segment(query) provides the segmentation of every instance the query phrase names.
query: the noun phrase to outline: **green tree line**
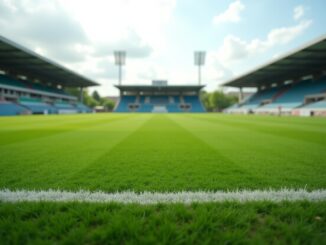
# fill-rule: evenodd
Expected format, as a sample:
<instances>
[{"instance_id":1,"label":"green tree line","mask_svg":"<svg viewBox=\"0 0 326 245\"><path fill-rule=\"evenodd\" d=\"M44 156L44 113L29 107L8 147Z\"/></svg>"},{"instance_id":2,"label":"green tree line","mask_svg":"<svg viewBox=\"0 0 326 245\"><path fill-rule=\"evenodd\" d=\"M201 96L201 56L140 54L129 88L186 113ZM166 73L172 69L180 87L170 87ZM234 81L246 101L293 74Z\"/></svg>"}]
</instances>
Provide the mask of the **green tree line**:
<instances>
[{"instance_id":1,"label":"green tree line","mask_svg":"<svg viewBox=\"0 0 326 245\"><path fill-rule=\"evenodd\" d=\"M114 101L111 100L100 96L100 95L96 90L90 95L87 89L86 88L83 92L83 103L89 107L91 108L95 108L97 106L104 106L104 109L108 111L112 111L113 110L115 105ZM80 93L79 89L75 88L66 88L65 91L70 94L79 98L80 97Z\"/></svg>"},{"instance_id":2,"label":"green tree line","mask_svg":"<svg viewBox=\"0 0 326 245\"><path fill-rule=\"evenodd\" d=\"M226 108L238 102L238 98L235 96L225 94L222 90L217 90L212 92L202 91L200 96L203 104L207 111L212 112L217 111L221 111Z\"/></svg>"}]
</instances>

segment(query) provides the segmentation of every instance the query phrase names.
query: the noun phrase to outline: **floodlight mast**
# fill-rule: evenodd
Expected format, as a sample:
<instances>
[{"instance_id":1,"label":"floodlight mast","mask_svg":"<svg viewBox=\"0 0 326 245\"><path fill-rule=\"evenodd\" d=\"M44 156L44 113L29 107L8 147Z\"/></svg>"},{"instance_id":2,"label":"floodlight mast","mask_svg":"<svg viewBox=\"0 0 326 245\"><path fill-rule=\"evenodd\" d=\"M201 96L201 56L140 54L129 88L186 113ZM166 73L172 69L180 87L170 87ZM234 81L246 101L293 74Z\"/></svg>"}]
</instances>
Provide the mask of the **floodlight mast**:
<instances>
[{"instance_id":1,"label":"floodlight mast","mask_svg":"<svg viewBox=\"0 0 326 245\"><path fill-rule=\"evenodd\" d=\"M201 85L201 65L202 67L205 63L205 59L206 53L205 51L195 51L194 54L194 62L197 67L198 65L198 84Z\"/></svg>"},{"instance_id":2,"label":"floodlight mast","mask_svg":"<svg viewBox=\"0 0 326 245\"><path fill-rule=\"evenodd\" d=\"M115 65L117 65L119 69L119 85L121 85L122 81L122 66L125 65L126 56L126 52L121 50L117 51L114 51L115 63Z\"/></svg>"}]
</instances>

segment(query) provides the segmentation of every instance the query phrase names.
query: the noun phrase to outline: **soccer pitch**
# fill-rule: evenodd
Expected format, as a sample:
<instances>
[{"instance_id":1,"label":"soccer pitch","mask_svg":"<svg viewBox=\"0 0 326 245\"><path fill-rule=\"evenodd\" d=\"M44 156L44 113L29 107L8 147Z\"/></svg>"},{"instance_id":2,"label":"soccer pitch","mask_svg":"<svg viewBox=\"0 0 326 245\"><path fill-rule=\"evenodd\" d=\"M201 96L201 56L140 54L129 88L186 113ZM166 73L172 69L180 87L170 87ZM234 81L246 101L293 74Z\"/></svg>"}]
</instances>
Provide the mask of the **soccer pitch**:
<instances>
[{"instance_id":1,"label":"soccer pitch","mask_svg":"<svg viewBox=\"0 0 326 245\"><path fill-rule=\"evenodd\" d=\"M146 192L154 193L203 192L236 192L240 190L253 191L270 189L278 191L285 188L293 190L304 189L308 192L326 189L326 120L322 118L309 118L254 116L241 116L214 114L95 114L89 115L33 116L0 118L0 186L1 190L40 191L55 190L73 192L84 191L113 193L130 191L136 194ZM313 202L308 200L292 202L251 201L247 202L228 201L222 202L163 203L144 205L138 203L124 204L118 202L100 203L78 202L8 202L2 199L0 206L0 240L6 243L48 242L109 243L202 243L230 242L319 243L326 242L326 201Z\"/></svg>"}]
</instances>

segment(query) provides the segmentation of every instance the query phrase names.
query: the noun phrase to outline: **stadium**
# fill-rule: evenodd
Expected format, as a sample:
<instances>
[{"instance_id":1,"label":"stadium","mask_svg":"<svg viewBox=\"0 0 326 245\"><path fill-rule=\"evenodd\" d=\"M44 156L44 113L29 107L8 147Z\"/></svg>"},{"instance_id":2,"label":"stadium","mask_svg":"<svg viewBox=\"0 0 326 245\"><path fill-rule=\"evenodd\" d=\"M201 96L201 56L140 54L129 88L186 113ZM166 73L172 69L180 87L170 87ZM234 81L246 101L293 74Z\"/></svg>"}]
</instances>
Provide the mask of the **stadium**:
<instances>
[{"instance_id":1,"label":"stadium","mask_svg":"<svg viewBox=\"0 0 326 245\"><path fill-rule=\"evenodd\" d=\"M83 69L71 69L82 63L80 56L69 69L50 55L40 54L30 42L19 42L6 36L0 37L0 244L326 244L326 36L323 35L293 49L294 45L276 58L268 54L268 63L261 62L258 67L223 80L222 88L238 94L238 102L221 110L210 111L205 102L209 84L200 71L205 62L203 51L195 51L195 64L198 68L198 78L187 69L187 73L195 78L184 84L162 79L154 72L145 84L131 82L122 70L125 60L121 56L125 51L114 51L116 43L111 44L109 55L98 58L114 67L114 56L118 54L119 74L114 74L110 88L107 80L96 79L91 65ZM119 94L112 112L98 112L89 102L89 91L108 87ZM76 45L91 61L99 52ZM131 64L126 69L132 70L139 53L133 54L131 49L127 53ZM61 36L50 35L59 48ZM222 97L212 97L208 100L222 104ZM232 8L244 9L238 0ZM224 95L223 89L211 94ZM223 15L214 22L226 21ZM92 11L86 7L87 20ZM122 40L119 44L128 46L128 42ZM77 6L82 8L83 3L79 2ZM101 49L100 55L108 50Z\"/></svg>"}]
</instances>

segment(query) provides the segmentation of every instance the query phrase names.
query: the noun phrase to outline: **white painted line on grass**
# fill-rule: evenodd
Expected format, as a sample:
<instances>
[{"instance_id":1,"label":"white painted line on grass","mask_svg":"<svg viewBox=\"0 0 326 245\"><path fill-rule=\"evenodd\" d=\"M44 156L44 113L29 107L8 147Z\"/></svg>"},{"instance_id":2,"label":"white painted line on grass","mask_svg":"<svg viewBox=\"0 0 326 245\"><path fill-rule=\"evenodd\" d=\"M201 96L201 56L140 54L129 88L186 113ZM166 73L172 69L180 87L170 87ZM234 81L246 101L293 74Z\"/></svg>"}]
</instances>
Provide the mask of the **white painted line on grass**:
<instances>
[{"instance_id":1,"label":"white painted line on grass","mask_svg":"<svg viewBox=\"0 0 326 245\"><path fill-rule=\"evenodd\" d=\"M245 203L243 202L262 201L276 202L287 201L293 202L302 200L313 202L326 201L326 189L322 189L310 191L303 189L285 189L275 190L271 189L261 190L249 190L227 191L197 191L193 192L189 191L175 192L146 192L138 193L131 191L127 191L112 193L108 193L100 191L90 192L92 191L81 190L76 192L60 190L16 190L2 189L0 192L0 202L75 202L98 203L109 203L111 202L127 204L133 203L137 204L178 203L182 203L186 204L193 203L222 202L231 201Z\"/></svg>"}]
</instances>

